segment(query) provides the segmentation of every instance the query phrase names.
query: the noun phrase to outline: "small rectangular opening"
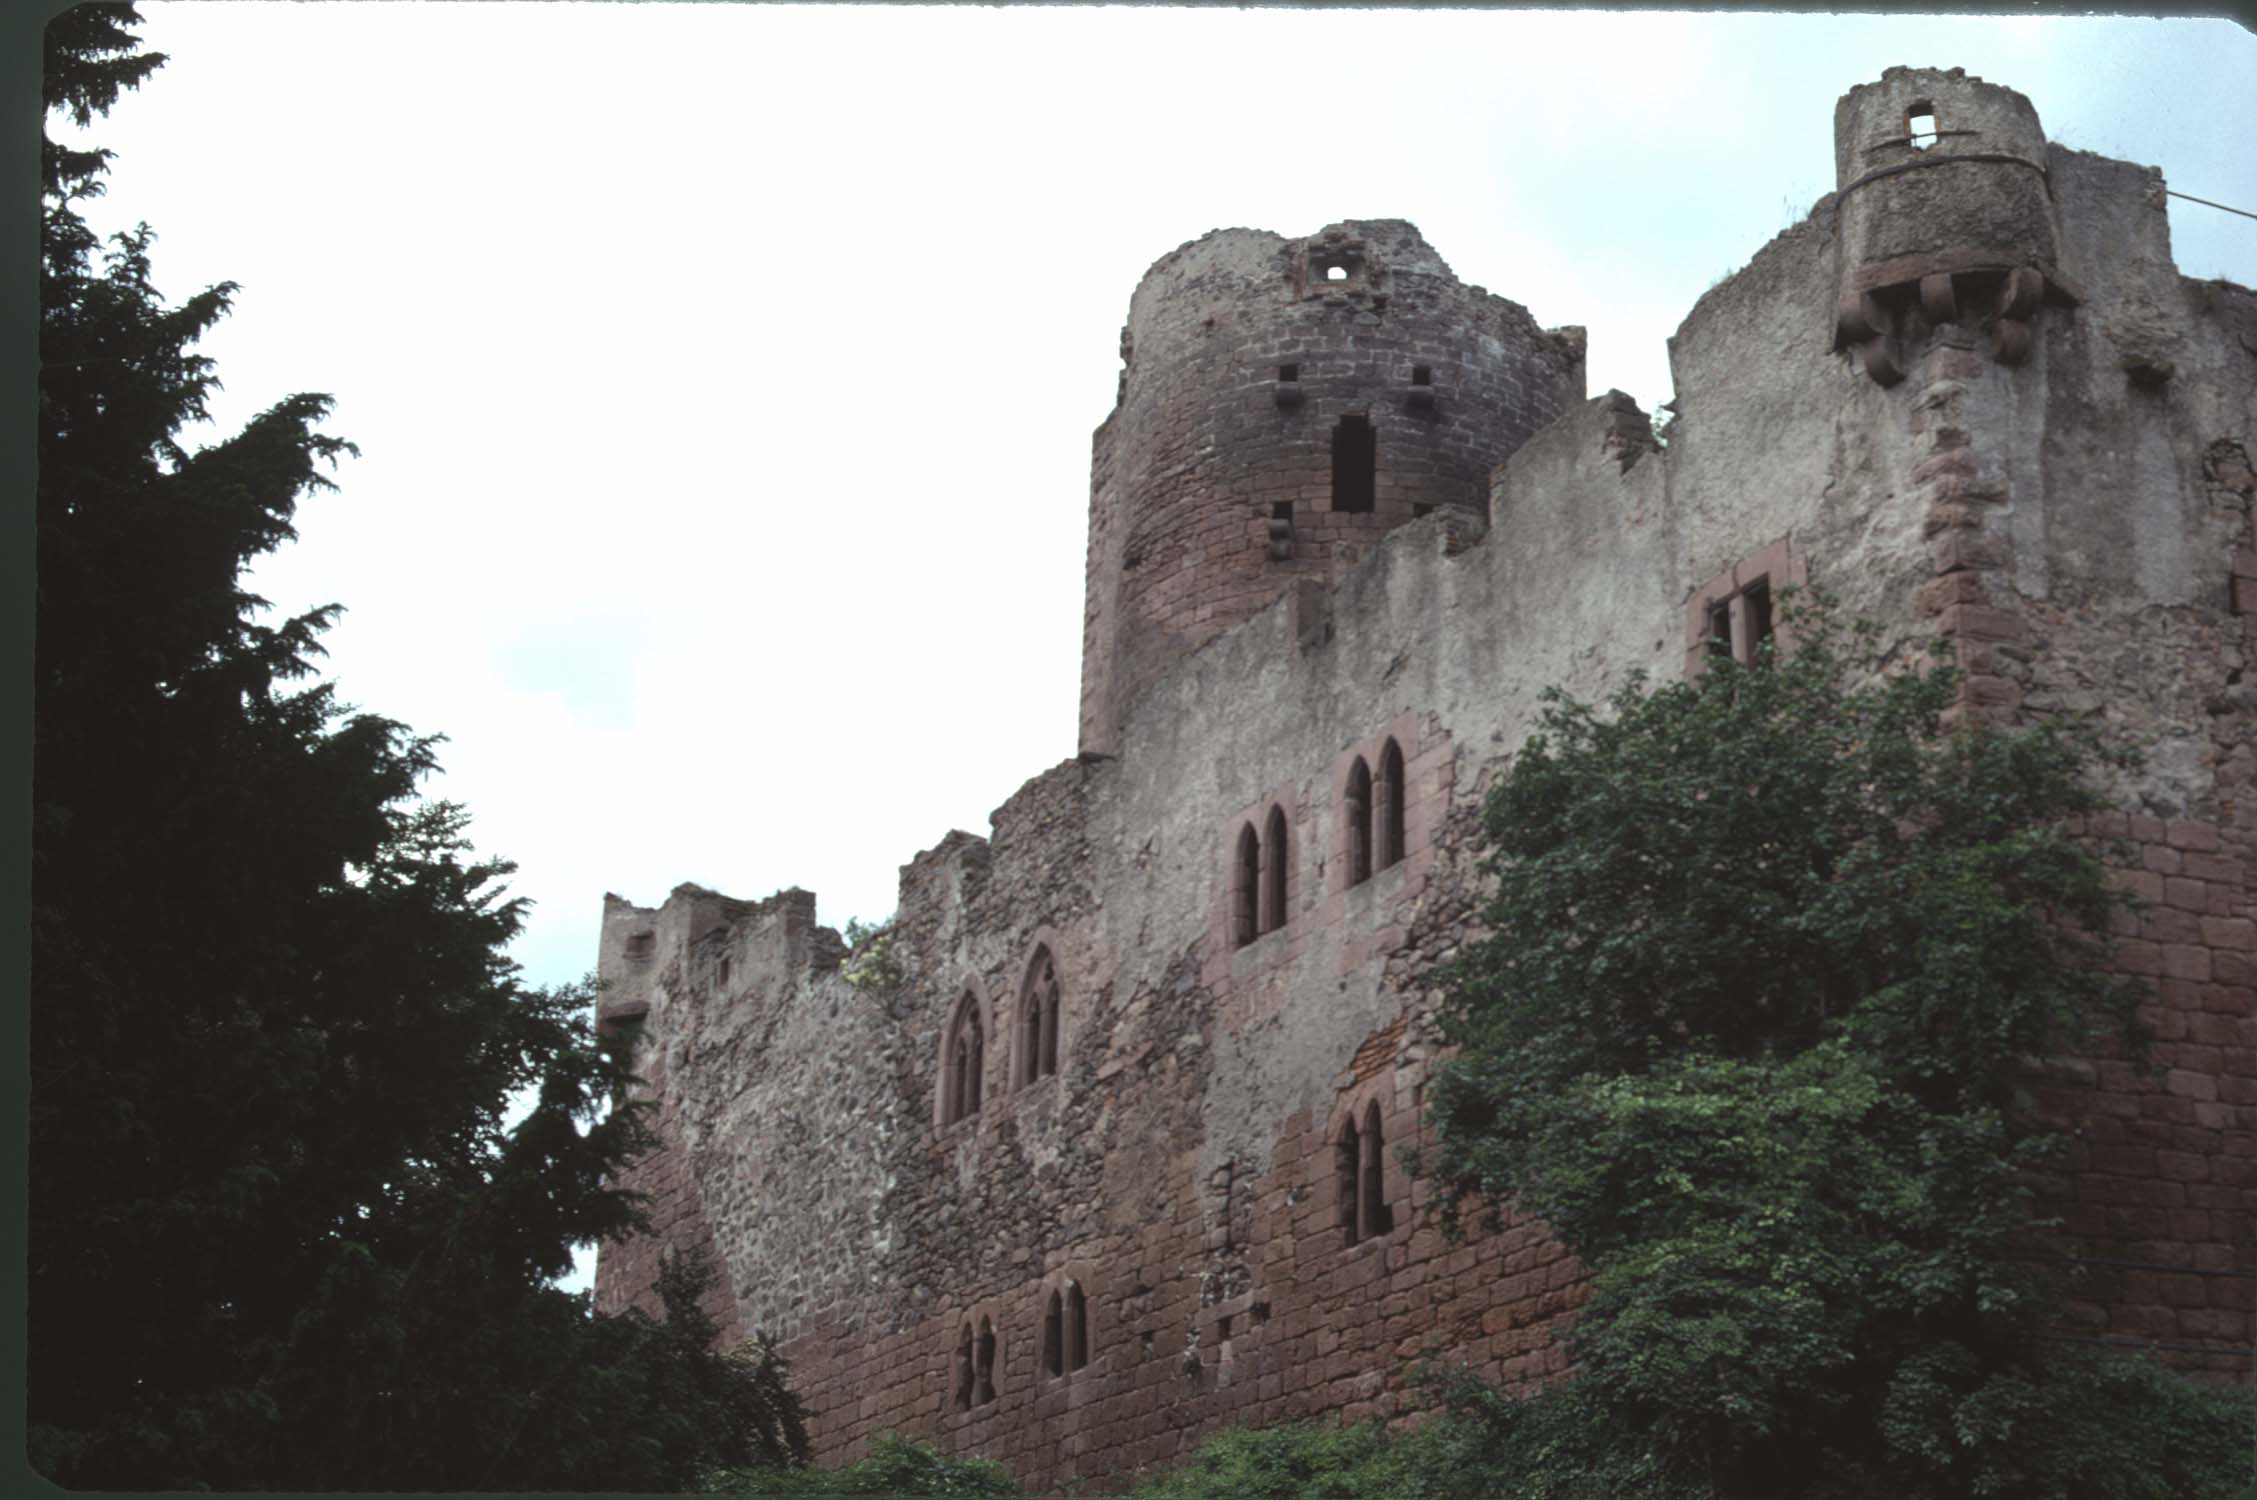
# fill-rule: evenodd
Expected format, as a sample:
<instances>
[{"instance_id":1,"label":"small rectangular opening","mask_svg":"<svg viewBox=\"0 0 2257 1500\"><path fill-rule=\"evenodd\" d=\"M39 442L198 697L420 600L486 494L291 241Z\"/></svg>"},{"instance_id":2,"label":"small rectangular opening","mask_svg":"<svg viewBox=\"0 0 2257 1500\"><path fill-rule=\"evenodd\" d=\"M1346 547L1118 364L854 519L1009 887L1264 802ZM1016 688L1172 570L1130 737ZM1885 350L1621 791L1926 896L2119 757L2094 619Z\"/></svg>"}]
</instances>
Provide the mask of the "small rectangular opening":
<instances>
[{"instance_id":1,"label":"small rectangular opening","mask_svg":"<svg viewBox=\"0 0 2257 1500\"><path fill-rule=\"evenodd\" d=\"M1767 580L1750 585L1743 593L1748 627L1748 642L1751 655L1764 642L1771 639L1773 632L1771 603Z\"/></svg>"},{"instance_id":2,"label":"small rectangular opening","mask_svg":"<svg viewBox=\"0 0 2257 1500\"><path fill-rule=\"evenodd\" d=\"M1433 511L1434 507L1432 503L1414 502L1412 508L1413 518L1419 518L1427 516Z\"/></svg>"},{"instance_id":3,"label":"small rectangular opening","mask_svg":"<svg viewBox=\"0 0 2257 1500\"><path fill-rule=\"evenodd\" d=\"M1231 1337L1232 1323L1231 1317L1225 1316L1218 1319L1218 1338L1226 1341Z\"/></svg>"},{"instance_id":4,"label":"small rectangular opening","mask_svg":"<svg viewBox=\"0 0 2257 1500\"><path fill-rule=\"evenodd\" d=\"M1430 367L1425 365L1415 365L1412 370L1411 383L1415 386L1430 386L1432 383Z\"/></svg>"},{"instance_id":5,"label":"small rectangular opening","mask_svg":"<svg viewBox=\"0 0 2257 1500\"><path fill-rule=\"evenodd\" d=\"M1282 382L1298 382L1298 364L1283 364L1278 367L1278 380Z\"/></svg>"},{"instance_id":6,"label":"small rectangular opening","mask_svg":"<svg viewBox=\"0 0 2257 1500\"><path fill-rule=\"evenodd\" d=\"M1909 107L1907 115L1907 133L1910 144L1916 149L1926 149L1936 143L1938 135L1938 124L1933 105L1931 101L1919 101Z\"/></svg>"},{"instance_id":7,"label":"small rectangular opening","mask_svg":"<svg viewBox=\"0 0 2257 1500\"><path fill-rule=\"evenodd\" d=\"M1272 519L1289 522L1293 520L1293 503L1289 501L1280 501L1272 503L1271 510Z\"/></svg>"}]
</instances>

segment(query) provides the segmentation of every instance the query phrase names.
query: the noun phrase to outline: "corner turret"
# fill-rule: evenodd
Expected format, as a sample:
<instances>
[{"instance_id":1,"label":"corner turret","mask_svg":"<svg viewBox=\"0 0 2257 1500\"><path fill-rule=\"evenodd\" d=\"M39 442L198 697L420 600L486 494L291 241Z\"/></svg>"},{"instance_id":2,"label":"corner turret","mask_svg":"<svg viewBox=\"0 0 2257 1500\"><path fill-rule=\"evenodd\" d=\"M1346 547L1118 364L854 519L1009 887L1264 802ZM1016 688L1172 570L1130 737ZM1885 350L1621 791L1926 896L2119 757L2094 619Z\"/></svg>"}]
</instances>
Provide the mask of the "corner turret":
<instances>
[{"instance_id":1,"label":"corner turret","mask_svg":"<svg viewBox=\"0 0 2257 1500\"><path fill-rule=\"evenodd\" d=\"M1835 114L1839 275L1835 347L1857 347L1867 374L1886 387L1901 378L1908 362L1904 346L1942 325L1989 323L1993 354L2003 365L2021 363L2031 348L2030 321L2045 301L2073 304L2081 299L2058 272L2059 232L2047 175L2047 144L2036 111L2025 95L1954 70L1891 67L1878 82L1854 87L1838 101Z\"/></svg>"}]
</instances>

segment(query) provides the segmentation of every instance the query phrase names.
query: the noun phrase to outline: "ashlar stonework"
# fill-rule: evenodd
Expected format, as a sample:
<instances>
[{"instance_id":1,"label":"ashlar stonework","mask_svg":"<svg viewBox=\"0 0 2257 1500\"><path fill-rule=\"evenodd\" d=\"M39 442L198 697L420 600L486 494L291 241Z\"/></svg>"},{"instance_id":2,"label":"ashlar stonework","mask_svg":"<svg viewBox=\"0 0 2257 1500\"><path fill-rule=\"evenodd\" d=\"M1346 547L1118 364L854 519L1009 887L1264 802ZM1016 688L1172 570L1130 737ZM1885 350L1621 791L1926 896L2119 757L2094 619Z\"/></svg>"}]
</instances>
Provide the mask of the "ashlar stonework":
<instances>
[{"instance_id":1,"label":"ashlar stonework","mask_svg":"<svg viewBox=\"0 0 2257 1500\"><path fill-rule=\"evenodd\" d=\"M1401 1411L1407 1361L1429 1347L1522 1387L1560 1374L1583 1272L1533 1220L1451 1244L1393 1148L1419 1142L1436 998L1426 976L1469 936L1475 809L1550 684L1600 696L1632 672L1697 672L1715 633L1744 653L1789 583L1825 585L1905 654L1946 638L1965 670L1961 715L2093 714L2146 747L2147 765L2091 829L2137 851L2120 878L2150 903L2120 931L2115 963L2154 982L2155 1069L2104 1056L2049 1063L2044 1102L2081 1132L2061 1208L2094 1265L2068 1332L2141 1341L2214 1378L2249 1379L2253 1278L2257 1265L2257 923L2248 880L2257 820L2247 655L2257 596L2257 295L2174 271L2159 172L2048 144L2029 100L1961 73L1894 68L1836 111L1838 189L1699 301L1670 343L1678 412L1665 444L1620 392L1584 400L1581 331L1540 329L1517 304L1460 282L1406 222L1342 222L1303 239L1219 230L1163 256L1132 296L1119 401L1094 440L1080 755L1036 776L996 812L988 839L956 831L905 865L887 954L849 960L803 890L746 903L684 885L654 909L607 897L600 953L603 1025L641 1024L640 1064L663 1144L627 1175L653 1202L653 1234L602 1249L598 1305L649 1304L663 1246L708 1248L724 1269L713 1307L731 1341L765 1329L785 1341L820 1460L847 1460L885 1429L1003 1460L1035 1488L1168 1462L1217 1425Z\"/></svg>"}]
</instances>

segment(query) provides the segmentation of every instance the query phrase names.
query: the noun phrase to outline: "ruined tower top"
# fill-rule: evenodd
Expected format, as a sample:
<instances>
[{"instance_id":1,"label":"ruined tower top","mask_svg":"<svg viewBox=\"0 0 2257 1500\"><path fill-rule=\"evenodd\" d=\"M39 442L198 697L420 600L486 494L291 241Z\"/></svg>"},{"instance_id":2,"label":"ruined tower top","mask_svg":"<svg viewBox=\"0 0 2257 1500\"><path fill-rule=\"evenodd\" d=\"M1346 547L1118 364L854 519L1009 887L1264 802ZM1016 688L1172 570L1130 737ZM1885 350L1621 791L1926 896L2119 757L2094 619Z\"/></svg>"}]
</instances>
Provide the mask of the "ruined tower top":
<instances>
[{"instance_id":1,"label":"ruined tower top","mask_svg":"<svg viewBox=\"0 0 2257 1500\"><path fill-rule=\"evenodd\" d=\"M1252 229L1219 229L1160 258L1135 290L1120 347L1125 364L1115 410L1096 433L1093 456L1081 725L1084 752L1111 752L1127 709L1171 664L1272 602L1296 579L1332 580L1387 531L1434 511L1469 529L1483 524L1489 469L1583 396L1583 331L1541 329L1520 305L1459 281L1413 225L1401 220L1342 221L1300 240Z\"/></svg>"},{"instance_id":2,"label":"ruined tower top","mask_svg":"<svg viewBox=\"0 0 2257 1500\"><path fill-rule=\"evenodd\" d=\"M2047 143L2035 109L2023 94L1955 70L1891 67L1878 82L1855 86L1836 103L1835 130L1840 269L1836 343L1859 348L1866 372L1883 385L1894 384L1904 370L1904 344L1949 323L1987 325L1996 359L2013 365L2028 356L2032 319L2042 302L2078 300L2057 269L2060 235L2048 182Z\"/></svg>"}]
</instances>

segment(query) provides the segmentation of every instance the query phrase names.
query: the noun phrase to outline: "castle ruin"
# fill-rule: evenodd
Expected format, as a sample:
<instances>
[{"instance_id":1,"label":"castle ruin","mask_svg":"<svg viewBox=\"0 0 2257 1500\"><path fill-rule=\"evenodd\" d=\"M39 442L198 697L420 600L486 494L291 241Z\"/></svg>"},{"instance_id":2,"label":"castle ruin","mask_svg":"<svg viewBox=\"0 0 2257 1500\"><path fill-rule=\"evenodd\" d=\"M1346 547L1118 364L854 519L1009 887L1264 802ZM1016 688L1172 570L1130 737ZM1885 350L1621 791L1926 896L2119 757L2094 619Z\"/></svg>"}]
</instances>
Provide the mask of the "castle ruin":
<instances>
[{"instance_id":1,"label":"castle ruin","mask_svg":"<svg viewBox=\"0 0 2257 1500\"><path fill-rule=\"evenodd\" d=\"M1163 256L1132 296L1117 405L1094 435L1079 755L1031 779L994 814L990 838L955 831L905 865L891 935L849 956L799 889L752 903L685 884L654 909L606 897L599 1024L640 1026L637 1058L661 1143L626 1179L651 1196L653 1234L601 1250L598 1307L647 1306L666 1246L708 1249L724 1272L712 1307L731 1341L760 1328L780 1337L824 1463L889 1430L1004 1461L1034 1489L1168 1462L1217 1426L1396 1413L1410 1359L1430 1348L1523 1387L1559 1374L1583 1275L1537 1221L1448 1242L1394 1148L1417 1142L1433 1040L1429 967L1463 942L1477 904L1471 841L1481 796L1553 684L1596 698L1641 667L1657 678L1695 670L1719 640L1744 657L1769 633L1780 588L1821 583L1904 652L1944 638L1964 670L1958 714L2099 716L2148 752L2120 810L2090 828L2136 850L2120 878L2151 904L2121 930L2114 963L2154 984L2155 1069L2106 1058L2056 1060L2040 1079L2045 1105L2080 1131L2060 1208L2090 1271L2067 1332L2139 1343L2213 1378L2249 1379L2257 1264L2257 800L2245 618L2257 613L2257 294L2175 272L2159 171L2047 144L2029 100L1960 72L1893 68L1836 106L1837 190L1698 301L1670 344L1678 416L1663 440L1620 392L1585 400L1581 330L1539 328L1520 305L1461 282L1408 222L1346 221L1303 239L1222 229Z\"/></svg>"}]
</instances>

